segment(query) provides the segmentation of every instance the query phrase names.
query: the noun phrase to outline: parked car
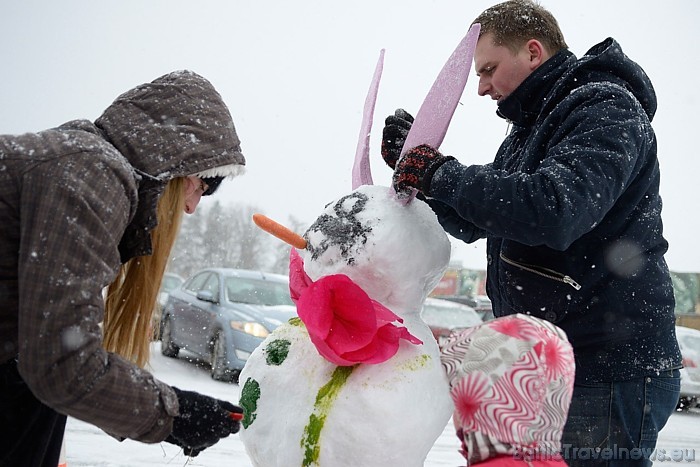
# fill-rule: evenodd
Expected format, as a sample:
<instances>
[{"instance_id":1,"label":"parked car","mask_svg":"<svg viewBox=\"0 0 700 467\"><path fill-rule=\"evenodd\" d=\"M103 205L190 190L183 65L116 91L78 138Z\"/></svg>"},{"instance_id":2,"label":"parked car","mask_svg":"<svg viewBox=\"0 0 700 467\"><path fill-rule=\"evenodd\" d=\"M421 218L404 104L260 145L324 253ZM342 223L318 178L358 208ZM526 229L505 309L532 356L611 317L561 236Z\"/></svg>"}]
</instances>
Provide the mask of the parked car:
<instances>
[{"instance_id":1,"label":"parked car","mask_svg":"<svg viewBox=\"0 0 700 467\"><path fill-rule=\"evenodd\" d=\"M479 314L483 321L487 321L494 318L491 300L485 295L468 296L466 295L450 295L448 296L440 296L434 297L440 299L447 300L467 305L473 308Z\"/></svg>"},{"instance_id":2,"label":"parked car","mask_svg":"<svg viewBox=\"0 0 700 467\"><path fill-rule=\"evenodd\" d=\"M161 353L169 357L177 357L182 348L210 362L212 379L225 381L236 381L249 356L270 332L296 315L296 308L290 297L288 276L255 271L224 268L211 268L197 272L180 287L171 291L162 315L162 334Z\"/></svg>"},{"instance_id":3,"label":"parked car","mask_svg":"<svg viewBox=\"0 0 700 467\"><path fill-rule=\"evenodd\" d=\"M679 404L680 409L700 408L700 331L695 329L680 326L676 326L676 333L682 356L683 367L680 371L681 375L681 388Z\"/></svg>"},{"instance_id":4,"label":"parked car","mask_svg":"<svg viewBox=\"0 0 700 467\"><path fill-rule=\"evenodd\" d=\"M446 341L452 332L458 331L476 325L481 324L483 321L477 312L472 307L452 301L429 297L425 301L421 311L421 317L430 328L439 345Z\"/></svg>"},{"instance_id":5,"label":"parked car","mask_svg":"<svg viewBox=\"0 0 700 467\"><path fill-rule=\"evenodd\" d=\"M179 286L184 282L184 279L179 275L172 273L165 273L162 280L160 289L159 290L155 307L152 317L151 322L154 340L160 340L162 332L162 327L161 323L162 311L165 306L170 291Z\"/></svg>"},{"instance_id":6,"label":"parked car","mask_svg":"<svg viewBox=\"0 0 700 467\"><path fill-rule=\"evenodd\" d=\"M162 311L166 304L170 291L180 286L185 281L182 277L173 273L165 273L163 277L151 323L152 323L153 335L153 340L160 340L162 332Z\"/></svg>"},{"instance_id":7,"label":"parked car","mask_svg":"<svg viewBox=\"0 0 700 467\"><path fill-rule=\"evenodd\" d=\"M185 280L180 276L176 274L172 273L165 273L163 277L158 297L158 302L162 309L166 304L168 296L170 292L183 284Z\"/></svg>"}]
</instances>

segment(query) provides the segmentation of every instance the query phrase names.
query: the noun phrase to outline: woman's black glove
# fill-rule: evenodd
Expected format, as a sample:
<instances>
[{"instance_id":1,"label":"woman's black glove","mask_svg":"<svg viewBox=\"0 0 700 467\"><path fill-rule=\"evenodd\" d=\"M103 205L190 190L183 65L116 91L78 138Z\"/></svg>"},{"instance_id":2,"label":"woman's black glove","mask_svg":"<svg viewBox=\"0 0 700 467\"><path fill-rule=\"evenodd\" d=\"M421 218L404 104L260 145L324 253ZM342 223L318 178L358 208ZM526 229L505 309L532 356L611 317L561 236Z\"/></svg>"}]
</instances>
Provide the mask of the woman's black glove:
<instances>
[{"instance_id":1,"label":"woman's black glove","mask_svg":"<svg viewBox=\"0 0 700 467\"><path fill-rule=\"evenodd\" d=\"M414 120L414 119L409 113L402 109L397 109L393 115L388 116L385 120L381 148L381 155L388 166L393 170L399 157L407 136Z\"/></svg>"},{"instance_id":2,"label":"woman's black glove","mask_svg":"<svg viewBox=\"0 0 700 467\"><path fill-rule=\"evenodd\" d=\"M243 409L228 402L216 399L194 392L181 390L173 386L179 402L179 416L175 417L172 432L165 441L182 447L185 455L192 457L196 456L205 449L214 445L222 438L239 431L240 423L232 417L231 413L242 413Z\"/></svg>"}]
</instances>

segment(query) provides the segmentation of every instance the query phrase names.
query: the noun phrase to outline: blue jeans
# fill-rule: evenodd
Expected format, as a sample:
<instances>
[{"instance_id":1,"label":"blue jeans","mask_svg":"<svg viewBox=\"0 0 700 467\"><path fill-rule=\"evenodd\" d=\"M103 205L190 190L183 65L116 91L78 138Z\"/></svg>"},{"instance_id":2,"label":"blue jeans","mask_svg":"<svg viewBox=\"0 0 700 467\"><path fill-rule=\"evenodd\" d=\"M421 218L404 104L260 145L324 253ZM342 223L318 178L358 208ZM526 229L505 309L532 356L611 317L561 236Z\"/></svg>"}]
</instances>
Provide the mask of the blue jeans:
<instances>
[{"instance_id":1,"label":"blue jeans","mask_svg":"<svg viewBox=\"0 0 700 467\"><path fill-rule=\"evenodd\" d=\"M649 459L656 445L658 434L676 408L680 390L680 374L678 370L668 370L657 374L628 381L597 383L575 385L572 402L562 439L562 454L569 466L646 467L653 465Z\"/></svg>"}]
</instances>

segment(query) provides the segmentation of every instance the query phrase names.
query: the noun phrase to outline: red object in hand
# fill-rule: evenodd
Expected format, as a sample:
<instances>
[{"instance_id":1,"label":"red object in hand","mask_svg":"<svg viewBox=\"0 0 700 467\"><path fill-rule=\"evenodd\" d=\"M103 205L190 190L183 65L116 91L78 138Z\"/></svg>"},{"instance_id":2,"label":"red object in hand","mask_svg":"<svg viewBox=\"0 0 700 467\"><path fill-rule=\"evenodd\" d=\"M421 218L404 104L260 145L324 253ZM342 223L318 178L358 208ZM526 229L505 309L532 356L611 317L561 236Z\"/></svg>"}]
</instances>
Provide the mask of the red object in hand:
<instances>
[{"instance_id":1,"label":"red object in hand","mask_svg":"<svg viewBox=\"0 0 700 467\"><path fill-rule=\"evenodd\" d=\"M231 418L237 421L241 421L243 419L244 415L243 413L231 412L230 411L229 415Z\"/></svg>"}]
</instances>

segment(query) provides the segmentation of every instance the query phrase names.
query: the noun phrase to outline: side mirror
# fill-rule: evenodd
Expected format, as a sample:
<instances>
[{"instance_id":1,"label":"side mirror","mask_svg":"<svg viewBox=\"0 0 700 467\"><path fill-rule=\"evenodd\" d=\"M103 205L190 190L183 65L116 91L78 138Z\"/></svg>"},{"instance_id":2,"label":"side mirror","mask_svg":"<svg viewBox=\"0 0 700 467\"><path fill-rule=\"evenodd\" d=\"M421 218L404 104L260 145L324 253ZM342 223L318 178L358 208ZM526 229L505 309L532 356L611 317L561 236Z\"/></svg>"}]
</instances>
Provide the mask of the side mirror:
<instances>
[{"instance_id":1,"label":"side mirror","mask_svg":"<svg viewBox=\"0 0 700 467\"><path fill-rule=\"evenodd\" d=\"M208 302L213 303L217 303L217 301L215 297L211 291L207 290L201 290L196 295L197 299Z\"/></svg>"}]
</instances>

